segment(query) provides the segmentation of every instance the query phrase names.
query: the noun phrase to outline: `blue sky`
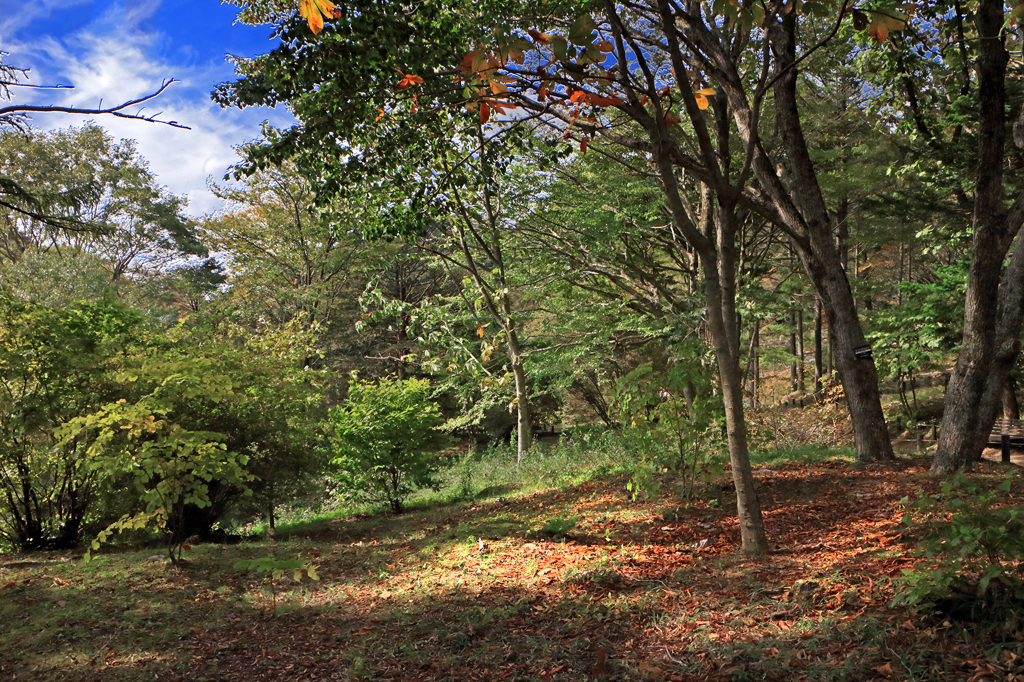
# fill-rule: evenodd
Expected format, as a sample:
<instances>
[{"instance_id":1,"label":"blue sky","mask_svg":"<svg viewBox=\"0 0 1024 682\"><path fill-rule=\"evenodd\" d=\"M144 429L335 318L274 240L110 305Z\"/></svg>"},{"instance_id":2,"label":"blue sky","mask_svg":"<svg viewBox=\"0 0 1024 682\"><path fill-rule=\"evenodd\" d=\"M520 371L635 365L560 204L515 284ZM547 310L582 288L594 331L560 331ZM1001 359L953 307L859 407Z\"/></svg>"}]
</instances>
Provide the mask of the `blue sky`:
<instances>
[{"instance_id":1,"label":"blue sky","mask_svg":"<svg viewBox=\"0 0 1024 682\"><path fill-rule=\"evenodd\" d=\"M196 216L221 210L221 203L207 190L207 177L220 182L227 168L236 161L234 146L257 138L262 120L285 126L293 120L288 112L280 109L222 110L210 101L210 92L216 84L236 78L226 54L250 57L272 50L271 28L232 25L237 8L209 0L0 0L0 50L10 53L4 60L11 65L31 69L28 83L43 85L67 84L75 86L73 90L13 89L14 104L56 104L93 108L123 102L154 92L165 78L179 79L162 96L146 104L145 114L163 112L161 118L192 126L190 131L153 123L116 119L109 116L91 118L116 138L133 138L162 184L175 194L189 197L189 213ZM31 123L38 130L79 125L90 118L57 114L34 114Z\"/></svg>"}]
</instances>

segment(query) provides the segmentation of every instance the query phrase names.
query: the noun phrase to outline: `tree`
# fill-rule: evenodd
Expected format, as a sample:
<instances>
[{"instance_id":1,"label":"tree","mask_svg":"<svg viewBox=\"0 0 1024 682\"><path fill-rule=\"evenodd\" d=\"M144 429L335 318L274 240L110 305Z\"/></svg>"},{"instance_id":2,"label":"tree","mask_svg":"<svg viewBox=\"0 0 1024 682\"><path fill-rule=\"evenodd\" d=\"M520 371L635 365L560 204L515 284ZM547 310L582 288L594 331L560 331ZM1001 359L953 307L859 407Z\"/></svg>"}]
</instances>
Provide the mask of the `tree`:
<instances>
[{"instance_id":1,"label":"tree","mask_svg":"<svg viewBox=\"0 0 1024 682\"><path fill-rule=\"evenodd\" d=\"M344 489L358 497L386 503L396 513L403 512L405 499L417 489L433 484L433 475L444 461L435 454L445 441L437 428L443 420L439 410L430 400L429 384L426 380L382 378L376 382L363 382L353 375L349 384L349 395L344 404L331 409L329 420L329 436L334 446L333 466Z\"/></svg>"},{"instance_id":2,"label":"tree","mask_svg":"<svg viewBox=\"0 0 1024 682\"><path fill-rule=\"evenodd\" d=\"M364 109L368 99L354 99L355 92L369 90L369 103L379 104L374 122L393 118L397 112L408 111L414 117L420 105L410 98L407 103L390 101L391 97L374 78L390 65L404 73L425 68L427 64L435 64L443 71L459 64L468 65L463 71L478 74L493 58L481 50L463 59L467 39L475 35L483 39L478 26L467 23L448 10L442 25L447 31L439 41L436 9L430 4L398 21L395 17L383 18L375 9L357 18L354 9L343 30L336 21L328 30L339 34L355 29L360 37L366 36L367 23L382 22L398 36L415 36L417 25L428 24L433 39L425 44L417 40L405 44L398 55L390 54L372 64L373 77L361 80L358 74L349 72L348 65L330 64L331 73L345 73L352 87L329 95L337 107L340 93L343 106ZM392 154L394 142L382 133L394 123L370 127L367 112L361 117L362 127L357 130L351 126L352 119L346 117L334 134L342 136L350 135L345 144L362 146L367 150L361 157L349 159L348 165L381 167L389 182L395 183L422 159L427 162L445 157L439 140L447 139L442 126L447 117L426 118L429 128L410 133L407 119L401 129L403 137L415 139L414 145L405 145L400 157ZM247 79L229 87L222 87L216 95L220 101L250 104L258 101L297 100L299 89L310 93L318 88L310 80L302 84L285 81L279 67L281 54L261 61ZM730 446L734 449L739 494L745 498L740 505L745 548L761 553L768 547L756 502L752 495L752 479L746 455L746 441L742 423L742 411L737 415L732 407L739 403L728 398L730 406L726 408L731 422ZM300 167L314 172L317 177L327 178L326 166L336 166L336 158L327 158L322 147L305 144L302 138L308 136L309 128L297 128L286 135L274 139L269 146L253 151L250 157L254 164L264 163L266 158L298 152L302 154ZM719 348L726 362L721 366L723 381L738 386L738 337L729 331L736 318L729 311L731 289L721 298L716 298L711 307L717 333L721 332ZM714 239L694 228L686 234L707 246L701 260L706 272L713 274L708 296L713 298L721 296L716 259L713 255ZM657 160L660 174L677 196L668 198L676 220L685 219L687 227L691 224L678 197L678 184L670 159L665 156ZM480 124L488 123L492 109L502 112L502 104L496 99L482 96L477 88L473 86L469 102L478 113ZM428 106L458 105L466 103L465 97L444 87ZM505 45L504 64L511 59L521 59L524 40ZM427 181L409 206L410 211L422 210L426 202L417 199L433 190L433 184ZM316 44L303 47L311 56L316 69L327 67L327 62L318 59ZM298 44L306 39L287 24L282 37ZM399 90L406 91L424 80L420 76L404 78L398 85ZM733 225L734 209L727 207L717 224ZM311 107L299 112L300 118L317 110L323 101L306 98ZM491 89L507 93L508 88L499 81L492 81ZM499 12L489 6L486 11L489 18L500 21ZM337 190L333 182L320 188L329 195ZM548 108L531 98L531 108ZM372 71L364 63L359 72L368 74ZM709 220L705 223L712 232L716 223ZM409 59L422 58L414 67ZM410 159L409 151L419 152ZM320 74L311 74L315 82ZM589 32L585 24L581 31ZM733 350L732 359L726 356ZM353 112L355 118L362 112ZM439 167L439 172L449 174Z\"/></svg>"},{"instance_id":3,"label":"tree","mask_svg":"<svg viewBox=\"0 0 1024 682\"><path fill-rule=\"evenodd\" d=\"M1024 249L1015 244L1024 218L1024 193L1019 190L1010 204L1004 175L1007 129L1007 90L1006 79L1009 54L1006 49L1007 23L1003 2L980 0L975 15L978 50L974 65L977 74L978 126L977 166L972 218L973 238L966 293L964 332L959 356L948 386L941 433L933 466L933 472L944 474L966 469L980 454L987 440L1003 387L1020 351L1020 330L1024 304ZM1023 105L1013 129L1013 142L1024 152L1024 109ZM957 5L956 18L962 21L963 12Z\"/></svg>"},{"instance_id":4,"label":"tree","mask_svg":"<svg viewBox=\"0 0 1024 682\"><path fill-rule=\"evenodd\" d=\"M524 320L516 303L523 293L511 271L515 260L507 235L514 230L515 216L528 210L523 184L502 177L492 168L497 160L495 145L487 145L482 126L476 129L476 148L460 154L464 164L459 181L448 182L444 190L450 217L439 225L443 234L442 240L426 240L420 244L445 263L467 274L473 284L480 307L501 332L500 336L507 349L509 365L515 388L514 402L517 416L517 464L531 447L533 438L533 416L524 342ZM441 163L446 176L452 177L455 158ZM476 156L479 166L465 160L468 155ZM477 333L483 338L485 327L481 324Z\"/></svg>"},{"instance_id":5,"label":"tree","mask_svg":"<svg viewBox=\"0 0 1024 682\"><path fill-rule=\"evenodd\" d=\"M298 174L291 166L264 170L236 186L215 188L217 195L231 203L232 210L222 216L207 218L200 229L201 237L230 261L230 286L224 305L234 305L247 322L257 328L267 318L280 325L295 320L309 328L318 327L325 361L336 369L363 368L364 342L353 335L354 325L361 315L356 299L377 268L384 265L393 249L387 247L373 248L352 225L359 222L359 209L336 206L330 216L319 215L310 208L315 194L309 180Z\"/></svg>"},{"instance_id":6,"label":"tree","mask_svg":"<svg viewBox=\"0 0 1024 682\"><path fill-rule=\"evenodd\" d=\"M0 216L5 231L0 237L0 255L13 264L29 250L94 254L102 259L112 281L158 269L189 255L206 255L206 248L196 240L193 222L184 216L185 200L165 193L149 170L147 162L139 156L133 140L115 141L96 124L46 133L9 131L0 133L0 176L16 176L31 200L12 200ZM26 213L33 205L56 221L32 217Z\"/></svg>"},{"instance_id":7,"label":"tree","mask_svg":"<svg viewBox=\"0 0 1024 682\"><path fill-rule=\"evenodd\" d=\"M27 132L27 122L31 113L60 113L94 115L111 115L117 117L166 124L176 128L191 129L175 121L164 121L157 118L160 114L145 116L140 111L128 114L127 109L154 99L164 92L175 80L171 79L164 81L158 89L151 94L110 107L86 108L47 105L41 106L13 104L0 107L0 133ZM0 175L0 207L13 212L22 217L47 224L52 228L73 231L79 231L89 228L78 221L48 212L46 204L39 201L39 197L23 188L20 183L9 176ZM0 51L0 101L8 101L12 99L11 89L25 87L66 89L74 86L31 86L20 81L26 77L28 71L3 62L9 53ZM57 198L60 204L74 206L78 199L74 194Z\"/></svg>"},{"instance_id":8,"label":"tree","mask_svg":"<svg viewBox=\"0 0 1024 682\"><path fill-rule=\"evenodd\" d=\"M123 353L132 353L142 342L143 321L140 316L114 302L68 304L61 309L19 300L0 293L0 536L23 550L75 547L102 481L84 453L90 443L81 439L61 440L54 433L107 402L115 400L121 391L115 376Z\"/></svg>"},{"instance_id":9,"label":"tree","mask_svg":"<svg viewBox=\"0 0 1024 682\"><path fill-rule=\"evenodd\" d=\"M142 503L143 512L126 515L101 533L94 548L111 533L151 523L166 535L172 559L177 560L182 542L194 533L205 537L238 497L260 491L272 504L276 485L279 492L300 477L320 471L313 414L321 387L319 373L302 370L299 360L310 355L313 338L297 324L253 333L215 318L181 325L165 335L153 335L148 343L120 358L116 399L90 407L55 430L59 444L76 444L84 465L111 481L128 475Z\"/></svg>"}]
</instances>

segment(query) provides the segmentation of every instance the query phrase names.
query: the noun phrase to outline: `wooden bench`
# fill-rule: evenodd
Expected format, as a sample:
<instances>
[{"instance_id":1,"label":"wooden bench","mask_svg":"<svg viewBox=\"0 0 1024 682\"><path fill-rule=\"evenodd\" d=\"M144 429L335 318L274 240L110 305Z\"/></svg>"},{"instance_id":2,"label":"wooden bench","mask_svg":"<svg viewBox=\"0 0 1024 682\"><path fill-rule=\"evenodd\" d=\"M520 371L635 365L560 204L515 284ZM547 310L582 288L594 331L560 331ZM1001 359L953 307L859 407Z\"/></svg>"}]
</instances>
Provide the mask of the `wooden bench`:
<instances>
[{"instance_id":1,"label":"wooden bench","mask_svg":"<svg viewBox=\"0 0 1024 682\"><path fill-rule=\"evenodd\" d=\"M989 446L998 446L1001 450L1001 462L1010 462L1010 448L1012 444L1024 446L1024 420L998 418L995 422L989 435L988 442ZM938 440L938 424L934 422L918 424L918 428L930 429L930 438L933 442ZM918 432L917 437L918 451L923 452L924 433Z\"/></svg>"},{"instance_id":2,"label":"wooden bench","mask_svg":"<svg viewBox=\"0 0 1024 682\"><path fill-rule=\"evenodd\" d=\"M1011 443L1024 444L1024 420L1017 419L999 418L994 424L988 440L989 445L999 445L1001 449L1001 462L1010 462L1010 449Z\"/></svg>"}]
</instances>

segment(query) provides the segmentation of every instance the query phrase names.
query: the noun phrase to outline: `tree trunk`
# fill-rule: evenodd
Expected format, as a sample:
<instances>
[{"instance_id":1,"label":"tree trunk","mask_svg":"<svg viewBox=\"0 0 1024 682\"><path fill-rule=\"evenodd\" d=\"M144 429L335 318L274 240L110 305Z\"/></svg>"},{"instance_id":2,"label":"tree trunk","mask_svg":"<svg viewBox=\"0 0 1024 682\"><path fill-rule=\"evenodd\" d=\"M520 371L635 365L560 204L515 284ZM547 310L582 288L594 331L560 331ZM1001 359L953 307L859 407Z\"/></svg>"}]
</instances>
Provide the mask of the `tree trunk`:
<instances>
[{"instance_id":1,"label":"tree trunk","mask_svg":"<svg viewBox=\"0 0 1024 682\"><path fill-rule=\"evenodd\" d=\"M768 552L768 542L751 470L743 405L743 392L735 300L735 245L736 227L735 204L717 196L716 221L707 213L701 218L707 222L703 233L691 223L680 196L679 182L667 151L667 130L662 122L656 122L650 131L655 150L654 157L665 192L669 211L674 223L698 253L702 272L705 278L704 288L707 307L707 322L716 356L723 399L731 466L736 495L742 549L745 553L760 555ZM717 223L716 240L710 237L711 223Z\"/></svg>"},{"instance_id":2,"label":"tree trunk","mask_svg":"<svg viewBox=\"0 0 1024 682\"><path fill-rule=\"evenodd\" d=\"M815 298L814 353L814 391L817 395L822 389L823 366L822 345L822 306L819 298Z\"/></svg>"},{"instance_id":3,"label":"tree trunk","mask_svg":"<svg viewBox=\"0 0 1024 682\"><path fill-rule=\"evenodd\" d=\"M804 349L804 315L802 307L795 310L797 322L796 336L797 342L796 346L797 362L797 389L804 392L806 388Z\"/></svg>"},{"instance_id":4,"label":"tree trunk","mask_svg":"<svg viewBox=\"0 0 1024 682\"><path fill-rule=\"evenodd\" d=\"M849 197L844 193L839 200L835 218L837 247L839 252L840 265L845 272L849 273L849 224L848 220L849 206ZM857 268L857 252L855 251L854 269L852 277L856 279L858 275Z\"/></svg>"},{"instance_id":5,"label":"tree trunk","mask_svg":"<svg viewBox=\"0 0 1024 682\"><path fill-rule=\"evenodd\" d=\"M683 393L689 416L690 422L695 422L697 415L695 409L695 403L697 395L695 384L691 381L687 380L683 387Z\"/></svg>"},{"instance_id":6,"label":"tree trunk","mask_svg":"<svg viewBox=\"0 0 1024 682\"><path fill-rule=\"evenodd\" d=\"M942 476L968 469L984 448L993 423L1002 388L1019 352L1019 336L1024 298L1024 248L1018 245L1002 278L1000 274L1005 257L1019 230L1022 217L1019 199L1009 213L1005 212L1003 173L1005 133L1005 75L1008 56L1000 37L1004 18L1002 0L981 0L976 16L980 41L976 69L978 76L979 113L978 161L973 223L974 227L973 246L966 296L964 330L961 351L948 386L941 432L932 471Z\"/></svg>"},{"instance_id":7,"label":"tree trunk","mask_svg":"<svg viewBox=\"0 0 1024 682\"><path fill-rule=\"evenodd\" d=\"M1008 375L1003 386L1002 395L1002 411L1003 417L1007 419L1020 420L1020 409L1016 394L1016 383L1012 375Z\"/></svg>"},{"instance_id":8,"label":"tree trunk","mask_svg":"<svg viewBox=\"0 0 1024 682\"><path fill-rule=\"evenodd\" d=\"M716 269L714 261L704 267L706 300L708 308L708 320L714 346L723 396L732 473L736 493L742 548L744 552L758 555L768 553L768 542L750 465L745 418L743 407L743 393L739 359L738 335L729 326L736 319L734 290L719 284L735 280L730 231L735 229L729 224L736 219L727 208L719 206L719 249Z\"/></svg>"},{"instance_id":9,"label":"tree trunk","mask_svg":"<svg viewBox=\"0 0 1024 682\"><path fill-rule=\"evenodd\" d=\"M798 390L798 368L796 330L796 309L790 309L789 320L790 331L788 344L788 350L791 357L790 368L790 392Z\"/></svg>"},{"instance_id":10,"label":"tree trunk","mask_svg":"<svg viewBox=\"0 0 1024 682\"><path fill-rule=\"evenodd\" d=\"M522 353L518 337L514 327L510 327L507 332L510 359L515 385L517 409L517 467L519 466L524 453L528 451L532 445L533 434L532 429L532 419L527 378L522 359Z\"/></svg>"},{"instance_id":11,"label":"tree trunk","mask_svg":"<svg viewBox=\"0 0 1024 682\"><path fill-rule=\"evenodd\" d=\"M750 336L748 365L749 371L750 388L748 394L748 410L755 410L757 407L757 394L759 374L759 322L756 318L751 326Z\"/></svg>"},{"instance_id":12,"label":"tree trunk","mask_svg":"<svg viewBox=\"0 0 1024 682\"><path fill-rule=\"evenodd\" d=\"M803 219L807 240L792 240L808 276L824 303L829 325L830 342L834 343L835 361L847 399L854 430L857 462L891 461L894 457L881 406L877 372L872 360L855 358L854 350L867 346L848 279L845 274L815 171L801 126L796 94L797 72L795 65L795 13L786 13L781 21L768 27L778 69L788 69L779 75L775 85L776 119L793 175L790 188ZM778 193L778 176L763 163L754 165L763 184L770 185L775 199L785 201Z\"/></svg>"}]
</instances>

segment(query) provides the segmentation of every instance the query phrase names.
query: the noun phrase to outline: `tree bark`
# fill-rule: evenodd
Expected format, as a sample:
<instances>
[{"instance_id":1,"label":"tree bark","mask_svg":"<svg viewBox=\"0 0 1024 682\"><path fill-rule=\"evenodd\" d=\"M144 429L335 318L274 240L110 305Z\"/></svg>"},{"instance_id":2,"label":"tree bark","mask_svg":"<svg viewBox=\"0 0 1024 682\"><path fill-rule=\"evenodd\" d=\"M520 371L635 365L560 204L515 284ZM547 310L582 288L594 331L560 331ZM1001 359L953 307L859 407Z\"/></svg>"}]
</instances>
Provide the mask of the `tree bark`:
<instances>
[{"instance_id":1,"label":"tree bark","mask_svg":"<svg viewBox=\"0 0 1024 682\"><path fill-rule=\"evenodd\" d=\"M801 392L806 390L804 343L804 312L801 307L795 310L797 322L796 335L797 342L796 347L797 359L797 387Z\"/></svg>"},{"instance_id":2,"label":"tree bark","mask_svg":"<svg viewBox=\"0 0 1024 682\"><path fill-rule=\"evenodd\" d=\"M822 344L822 306L819 298L815 298L814 339L814 390L815 394L819 393L822 389L823 367Z\"/></svg>"},{"instance_id":3,"label":"tree bark","mask_svg":"<svg viewBox=\"0 0 1024 682\"><path fill-rule=\"evenodd\" d=\"M1002 388L1019 352L1019 337L1024 299L1024 249L1018 244L1006 270L1001 276L1003 262L1019 230L1023 214L1020 197L1008 213L1005 208L1003 174L1005 133L1005 76L1008 57L1001 36L1004 17L1002 0L981 0L976 15L979 38L979 53L976 64L979 104L978 160L973 222L974 228L973 245L966 296L964 331L960 354L951 376L946 396L943 424L932 469L935 474L946 475L970 468L985 446L993 423Z\"/></svg>"},{"instance_id":4,"label":"tree bark","mask_svg":"<svg viewBox=\"0 0 1024 682\"><path fill-rule=\"evenodd\" d=\"M791 308L789 318L790 329L788 350L791 356L790 367L790 391L798 391L798 370L797 347L796 320L796 310Z\"/></svg>"},{"instance_id":5,"label":"tree bark","mask_svg":"<svg viewBox=\"0 0 1024 682\"><path fill-rule=\"evenodd\" d=\"M834 344L835 360L847 400L853 426L857 462L891 461L894 457L881 406L877 372L872 360L856 358L853 350L867 346L849 283L844 272L824 201L802 129L796 96L797 72L795 65L795 13L786 13L768 29L778 69L786 69L775 83L776 119L793 175L791 186L793 196L803 218L807 241L792 240L810 280L823 301L828 319L830 343ZM760 169L759 178L778 200L778 176L763 164L755 164L755 170Z\"/></svg>"},{"instance_id":6,"label":"tree bark","mask_svg":"<svg viewBox=\"0 0 1024 682\"><path fill-rule=\"evenodd\" d=\"M1016 383L1012 375L1008 375L1004 384L1001 397L1002 399L1002 411L1003 417L1007 419L1020 420L1020 409L1016 394Z\"/></svg>"},{"instance_id":7,"label":"tree bark","mask_svg":"<svg viewBox=\"0 0 1024 682\"><path fill-rule=\"evenodd\" d=\"M735 486L742 547L745 552L758 555L768 553L768 542L750 465L745 417L743 409L743 393L739 359L738 335L729 326L735 322L735 293L732 288L720 286L725 280L735 282L733 249L720 248L733 238L735 217L728 208L719 206L719 250L717 261L704 268L706 301L708 306L708 320L719 370L725 413L733 482Z\"/></svg>"},{"instance_id":8,"label":"tree bark","mask_svg":"<svg viewBox=\"0 0 1024 682\"><path fill-rule=\"evenodd\" d=\"M757 407L757 393L759 374L759 321L755 318L751 327L749 344L748 363L750 387L748 394L748 410L755 410Z\"/></svg>"},{"instance_id":9,"label":"tree bark","mask_svg":"<svg viewBox=\"0 0 1024 682\"><path fill-rule=\"evenodd\" d=\"M513 326L509 326L506 331L508 341L509 357L515 384L517 408L517 468L520 464L523 454L531 448L533 439L532 422L532 412L530 407L528 383L522 357L522 351L516 330Z\"/></svg>"}]
</instances>

